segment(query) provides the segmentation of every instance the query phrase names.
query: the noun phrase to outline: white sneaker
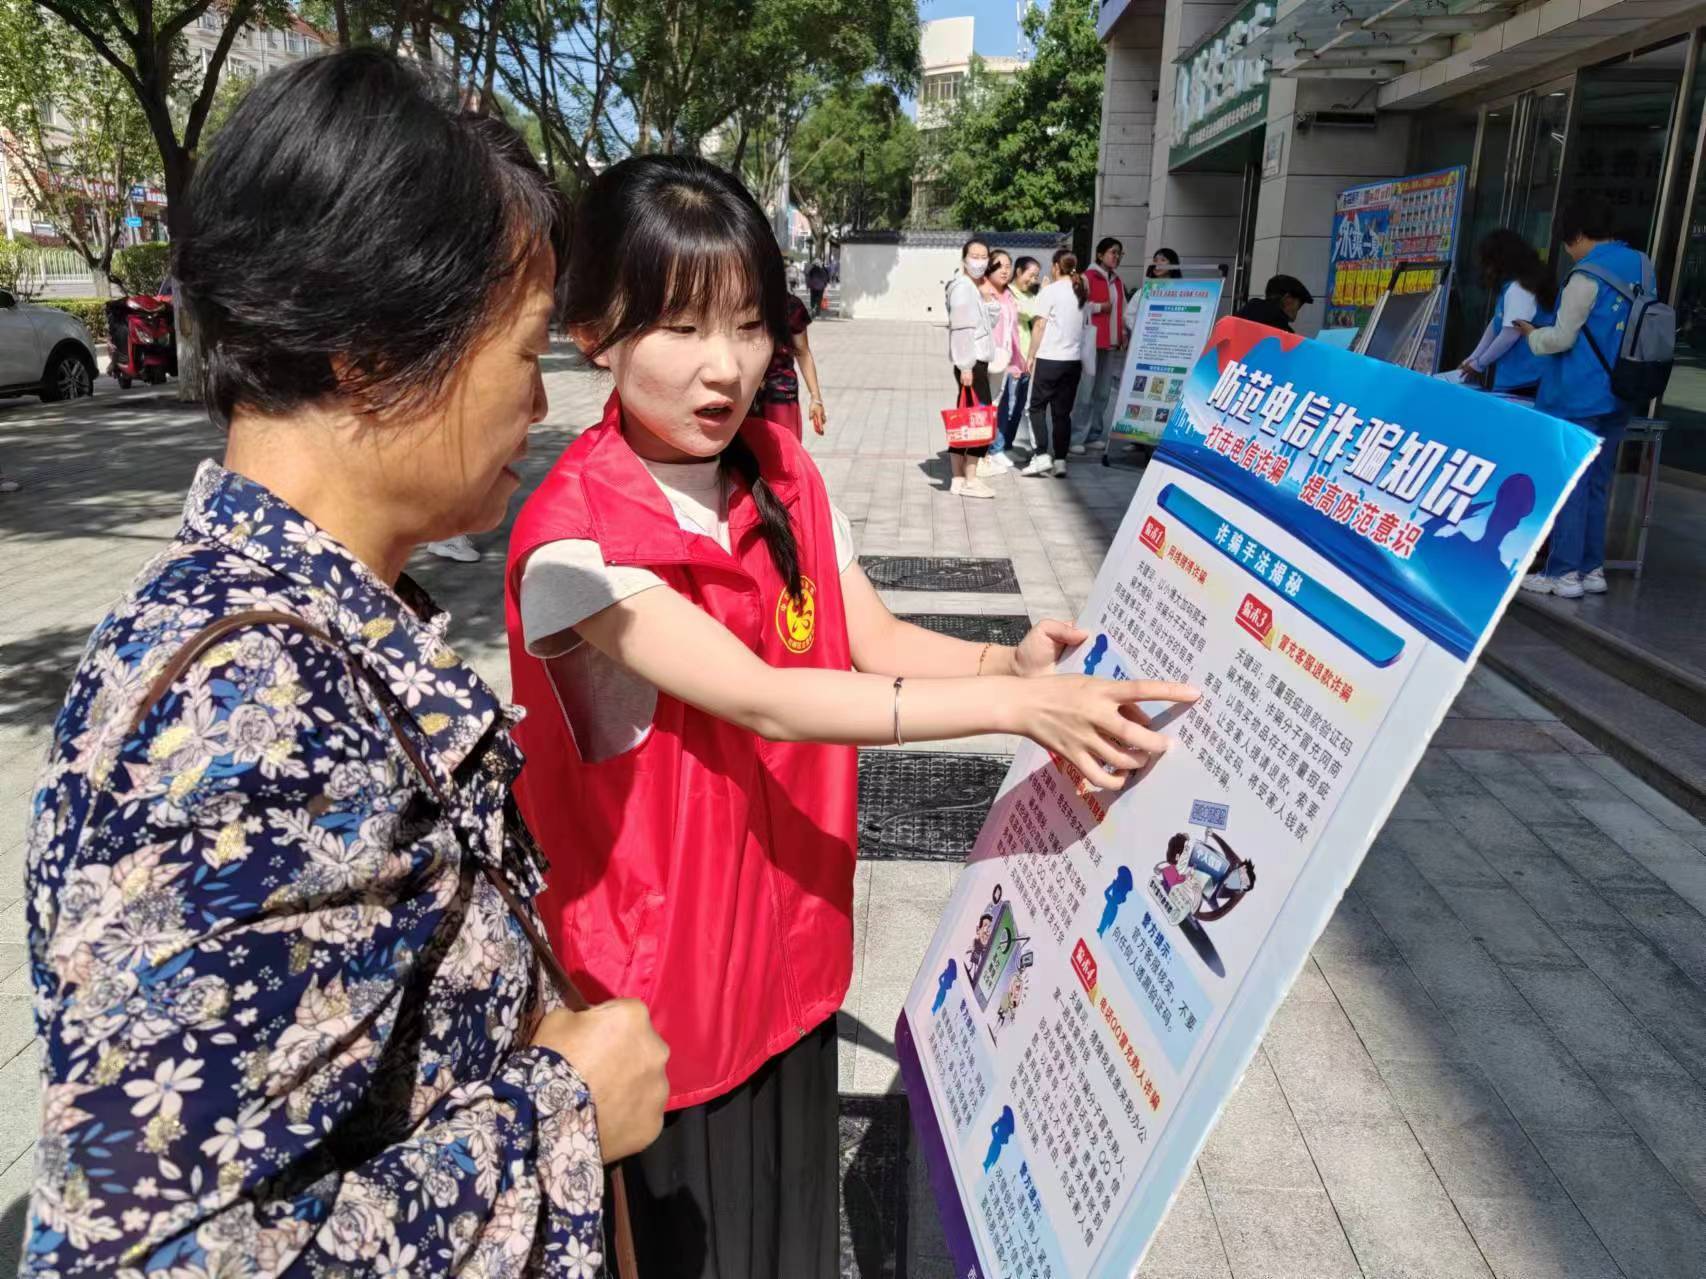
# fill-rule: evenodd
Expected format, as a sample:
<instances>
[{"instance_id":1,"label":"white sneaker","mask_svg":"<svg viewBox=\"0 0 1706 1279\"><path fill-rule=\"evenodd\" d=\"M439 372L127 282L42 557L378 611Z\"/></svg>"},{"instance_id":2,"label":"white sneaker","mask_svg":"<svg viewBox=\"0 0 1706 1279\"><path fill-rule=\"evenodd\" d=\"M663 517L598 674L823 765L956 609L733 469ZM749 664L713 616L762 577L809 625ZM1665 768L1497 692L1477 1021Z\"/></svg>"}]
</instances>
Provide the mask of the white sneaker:
<instances>
[{"instance_id":1,"label":"white sneaker","mask_svg":"<svg viewBox=\"0 0 1706 1279\"><path fill-rule=\"evenodd\" d=\"M980 479L975 477L966 479L960 491L960 495L964 498L993 499L996 495L995 491Z\"/></svg>"},{"instance_id":2,"label":"white sneaker","mask_svg":"<svg viewBox=\"0 0 1706 1279\"><path fill-rule=\"evenodd\" d=\"M1085 455L1087 452L1087 445L1079 443L1072 443L1069 448L1069 454L1075 456Z\"/></svg>"},{"instance_id":3,"label":"white sneaker","mask_svg":"<svg viewBox=\"0 0 1706 1279\"><path fill-rule=\"evenodd\" d=\"M0 493L10 493L18 491L21 486L19 482L15 480L5 479L0 479Z\"/></svg>"},{"instance_id":4,"label":"white sneaker","mask_svg":"<svg viewBox=\"0 0 1706 1279\"><path fill-rule=\"evenodd\" d=\"M465 563L477 562L482 559L482 555L472 544L467 535L460 535L449 539L427 543L424 548L429 553L438 557Z\"/></svg>"},{"instance_id":5,"label":"white sneaker","mask_svg":"<svg viewBox=\"0 0 1706 1279\"><path fill-rule=\"evenodd\" d=\"M1063 459L1059 460L1055 460L1052 465L1052 474L1054 478L1065 478L1067 471L1067 462Z\"/></svg>"},{"instance_id":6,"label":"white sneaker","mask_svg":"<svg viewBox=\"0 0 1706 1279\"><path fill-rule=\"evenodd\" d=\"M1602 594L1607 592L1608 587L1603 568L1599 567L1582 576L1581 583L1583 592L1587 594Z\"/></svg>"},{"instance_id":7,"label":"white sneaker","mask_svg":"<svg viewBox=\"0 0 1706 1279\"><path fill-rule=\"evenodd\" d=\"M1532 593L1545 595L1553 593L1555 588L1555 579L1540 573L1530 573L1523 578L1520 584L1520 589Z\"/></svg>"},{"instance_id":8,"label":"white sneaker","mask_svg":"<svg viewBox=\"0 0 1706 1279\"><path fill-rule=\"evenodd\" d=\"M1016 469L1016 464L1005 451L1004 452L1000 454L993 455L986 459L991 467L993 473L999 473L1010 472Z\"/></svg>"},{"instance_id":9,"label":"white sneaker","mask_svg":"<svg viewBox=\"0 0 1706 1279\"><path fill-rule=\"evenodd\" d=\"M955 476L951 480L949 489L950 495L958 495L961 493L966 481L964 477Z\"/></svg>"},{"instance_id":10,"label":"white sneaker","mask_svg":"<svg viewBox=\"0 0 1706 1279\"><path fill-rule=\"evenodd\" d=\"M1049 453L1039 453L1034 455L1020 473L1024 476L1038 476L1050 474L1053 465L1053 459Z\"/></svg>"},{"instance_id":11,"label":"white sneaker","mask_svg":"<svg viewBox=\"0 0 1706 1279\"><path fill-rule=\"evenodd\" d=\"M1566 599L1581 598L1585 591L1579 573L1571 572L1558 577L1551 577L1541 574L1531 574L1525 577L1521 585L1522 589L1539 594L1550 594Z\"/></svg>"}]
</instances>

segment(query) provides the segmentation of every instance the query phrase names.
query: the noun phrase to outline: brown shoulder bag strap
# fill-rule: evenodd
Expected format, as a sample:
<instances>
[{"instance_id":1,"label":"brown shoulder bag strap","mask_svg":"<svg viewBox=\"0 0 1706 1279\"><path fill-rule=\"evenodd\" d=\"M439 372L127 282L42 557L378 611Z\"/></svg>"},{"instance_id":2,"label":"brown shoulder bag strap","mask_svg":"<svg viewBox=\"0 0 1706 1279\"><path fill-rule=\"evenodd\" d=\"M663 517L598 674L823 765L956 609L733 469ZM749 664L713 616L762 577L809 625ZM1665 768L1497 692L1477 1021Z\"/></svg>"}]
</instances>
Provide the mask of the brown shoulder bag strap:
<instances>
[{"instance_id":1,"label":"brown shoulder bag strap","mask_svg":"<svg viewBox=\"0 0 1706 1279\"><path fill-rule=\"evenodd\" d=\"M340 651L353 679L369 684L397 744L446 812L449 802L438 781L406 733L402 731L390 709L391 693L376 677L327 632L299 615L275 610L254 610L221 618L188 638L156 676L133 716L126 737L134 735L148 715L184 673L212 647L233 632L251 627L278 626L303 632ZM507 881L486 860L476 857L475 861L513 916L566 1008L576 1013L590 1008L539 929L530 910ZM617 1272L621 1279L640 1279L623 1173L619 1164L609 1167Z\"/></svg>"}]
</instances>

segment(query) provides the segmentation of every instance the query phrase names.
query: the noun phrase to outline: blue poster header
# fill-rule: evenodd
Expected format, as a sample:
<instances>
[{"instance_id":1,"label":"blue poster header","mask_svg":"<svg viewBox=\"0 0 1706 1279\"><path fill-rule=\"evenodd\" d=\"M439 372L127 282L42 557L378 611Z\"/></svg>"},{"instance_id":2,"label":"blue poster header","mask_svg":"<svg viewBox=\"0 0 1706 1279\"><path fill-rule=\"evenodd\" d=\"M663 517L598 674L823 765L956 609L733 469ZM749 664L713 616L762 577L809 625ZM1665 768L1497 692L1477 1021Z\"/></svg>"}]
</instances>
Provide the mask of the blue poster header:
<instances>
[{"instance_id":1,"label":"blue poster header","mask_svg":"<svg viewBox=\"0 0 1706 1279\"><path fill-rule=\"evenodd\" d=\"M1219 322L1204 354L1190 373L1158 450L1163 459L1246 502L1357 578L1418 631L1465 660L1543 535L1549 512L1599 446L1595 437L1580 427L1487 395L1239 319ZM1356 638L1374 649L1389 641L1373 634Z\"/></svg>"}]
</instances>

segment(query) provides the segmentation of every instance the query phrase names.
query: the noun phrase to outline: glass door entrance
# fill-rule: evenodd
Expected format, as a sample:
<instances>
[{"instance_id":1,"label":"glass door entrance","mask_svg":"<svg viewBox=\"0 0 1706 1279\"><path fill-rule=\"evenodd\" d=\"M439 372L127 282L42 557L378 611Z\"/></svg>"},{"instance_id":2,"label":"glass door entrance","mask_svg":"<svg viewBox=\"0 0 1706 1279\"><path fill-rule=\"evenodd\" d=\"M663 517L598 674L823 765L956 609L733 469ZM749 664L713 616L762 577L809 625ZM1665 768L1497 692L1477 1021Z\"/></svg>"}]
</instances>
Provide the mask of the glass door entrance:
<instances>
[{"instance_id":1,"label":"glass door entrance","mask_svg":"<svg viewBox=\"0 0 1706 1279\"><path fill-rule=\"evenodd\" d=\"M1484 107L1470 178L1471 207L1466 212L1453 289L1462 323L1452 328L1444 358L1453 363L1469 354L1490 314L1495 300L1482 285L1475 257L1476 246L1487 233L1499 227L1513 227L1544 255L1548 255L1573 98L1569 80L1506 98Z\"/></svg>"}]
</instances>

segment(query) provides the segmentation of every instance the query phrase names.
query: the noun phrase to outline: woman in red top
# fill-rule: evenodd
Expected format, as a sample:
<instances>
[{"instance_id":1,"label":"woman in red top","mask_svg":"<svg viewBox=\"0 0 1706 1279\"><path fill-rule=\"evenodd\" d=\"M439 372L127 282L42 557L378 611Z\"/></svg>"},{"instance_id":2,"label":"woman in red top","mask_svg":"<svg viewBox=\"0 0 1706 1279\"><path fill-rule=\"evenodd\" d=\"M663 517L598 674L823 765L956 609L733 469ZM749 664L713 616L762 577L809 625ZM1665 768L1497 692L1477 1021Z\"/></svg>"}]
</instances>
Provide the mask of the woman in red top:
<instances>
[{"instance_id":1,"label":"woman in red top","mask_svg":"<svg viewBox=\"0 0 1706 1279\"><path fill-rule=\"evenodd\" d=\"M813 317L798 297L790 293L786 299L790 342L778 343L754 404L754 411L791 431L796 439L804 438L799 403L799 377L803 376L810 394L810 414L815 434L824 435L827 416L818 379L818 373L807 330Z\"/></svg>"},{"instance_id":2,"label":"woman in red top","mask_svg":"<svg viewBox=\"0 0 1706 1279\"><path fill-rule=\"evenodd\" d=\"M528 756L518 795L551 863L540 910L562 958L590 995L641 998L670 1048L670 1113L659 1141L627 1166L641 1270L648 1275L808 1279L836 1274L838 1165L835 1018L851 977L857 746L995 732L1023 733L1074 763L1097 786L1115 788L1168 740L1148 728L1137 702L1194 698L1186 687L1053 674L1056 660L1086 636L1061 622L1041 622L1016 649L964 642L901 623L887 611L853 556L849 528L794 434L749 412L775 347L788 339L783 263L762 211L733 177L691 156L640 156L612 167L583 192L564 289L566 328L615 384L603 419L567 448L520 514L512 536L505 595L515 694L529 712L517 733Z\"/></svg>"}]
</instances>

